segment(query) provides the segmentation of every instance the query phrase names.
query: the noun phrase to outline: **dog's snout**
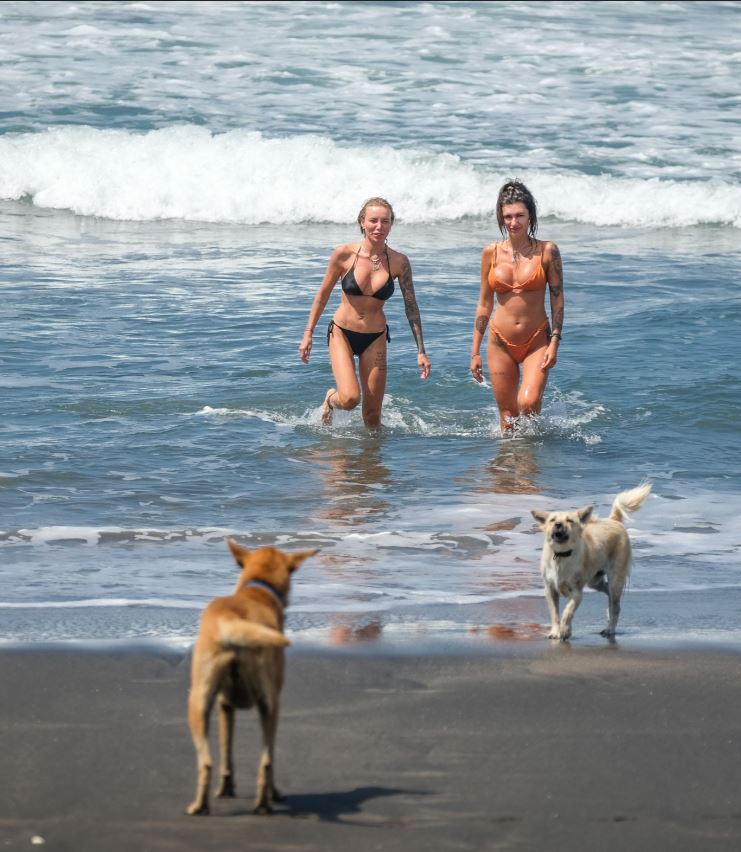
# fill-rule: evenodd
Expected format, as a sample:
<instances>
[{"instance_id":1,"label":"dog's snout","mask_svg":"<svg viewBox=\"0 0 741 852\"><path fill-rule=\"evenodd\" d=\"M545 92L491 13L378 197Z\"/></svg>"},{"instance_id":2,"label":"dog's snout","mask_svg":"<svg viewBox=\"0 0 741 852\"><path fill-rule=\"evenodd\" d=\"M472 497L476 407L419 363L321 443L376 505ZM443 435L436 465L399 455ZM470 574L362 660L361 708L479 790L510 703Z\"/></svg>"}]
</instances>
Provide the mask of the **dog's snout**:
<instances>
[{"instance_id":1,"label":"dog's snout","mask_svg":"<svg viewBox=\"0 0 741 852\"><path fill-rule=\"evenodd\" d=\"M560 521L555 521L553 524L551 536L554 541L563 542L569 538L569 530L566 524Z\"/></svg>"}]
</instances>

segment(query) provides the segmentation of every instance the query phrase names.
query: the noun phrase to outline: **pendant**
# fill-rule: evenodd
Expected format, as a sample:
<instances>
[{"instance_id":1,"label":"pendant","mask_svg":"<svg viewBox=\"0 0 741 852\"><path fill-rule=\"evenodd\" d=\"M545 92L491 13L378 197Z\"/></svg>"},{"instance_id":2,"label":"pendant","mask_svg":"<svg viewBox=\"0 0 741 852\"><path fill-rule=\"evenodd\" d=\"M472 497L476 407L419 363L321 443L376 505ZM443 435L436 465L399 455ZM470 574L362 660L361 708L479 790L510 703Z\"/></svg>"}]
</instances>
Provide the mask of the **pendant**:
<instances>
[{"instance_id":1,"label":"pendant","mask_svg":"<svg viewBox=\"0 0 741 852\"><path fill-rule=\"evenodd\" d=\"M372 271L376 271L380 269L382 264L380 257L376 255L372 255L370 258L372 269Z\"/></svg>"}]
</instances>

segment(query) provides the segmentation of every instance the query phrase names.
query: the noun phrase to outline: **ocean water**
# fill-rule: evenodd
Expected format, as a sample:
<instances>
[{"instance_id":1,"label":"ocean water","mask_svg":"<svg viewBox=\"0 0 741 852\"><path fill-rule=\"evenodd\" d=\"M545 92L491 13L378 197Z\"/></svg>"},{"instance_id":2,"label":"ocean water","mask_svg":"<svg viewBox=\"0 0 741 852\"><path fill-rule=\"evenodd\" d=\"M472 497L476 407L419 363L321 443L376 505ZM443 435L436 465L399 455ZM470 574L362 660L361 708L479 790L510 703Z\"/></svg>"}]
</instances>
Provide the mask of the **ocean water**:
<instances>
[{"instance_id":1,"label":"ocean water","mask_svg":"<svg viewBox=\"0 0 741 852\"><path fill-rule=\"evenodd\" d=\"M741 430L739 426L741 334L741 3L731 2L348 3L6 2L0 9L0 237L4 254L0 286L0 642L192 641L203 604L233 587L237 572L223 540L229 534L246 544L321 549L295 576L287 629L296 643L378 643L416 649L432 643L485 648L509 640L543 641L547 614L537 570L541 540L529 510L594 504L604 516L617 492L649 479L654 494L629 523L636 564L621 616L619 643L723 643L741 647ZM551 374L542 415L502 437L490 389L473 383L467 368L481 248L496 236L494 205L499 184L514 174L527 181L539 201L541 237L557 241L565 262L566 319L558 366ZM310 365L298 361L297 345L332 247L355 238L354 217L366 196L389 197L398 215L389 243L410 257L433 373L420 383L412 339L398 294L387 305L392 338L383 429L366 433L357 412L338 414L331 429L320 425L320 403L332 379L321 332L340 298L336 293L318 329ZM606 599L589 593L575 620L575 644L599 644Z\"/></svg>"}]
</instances>

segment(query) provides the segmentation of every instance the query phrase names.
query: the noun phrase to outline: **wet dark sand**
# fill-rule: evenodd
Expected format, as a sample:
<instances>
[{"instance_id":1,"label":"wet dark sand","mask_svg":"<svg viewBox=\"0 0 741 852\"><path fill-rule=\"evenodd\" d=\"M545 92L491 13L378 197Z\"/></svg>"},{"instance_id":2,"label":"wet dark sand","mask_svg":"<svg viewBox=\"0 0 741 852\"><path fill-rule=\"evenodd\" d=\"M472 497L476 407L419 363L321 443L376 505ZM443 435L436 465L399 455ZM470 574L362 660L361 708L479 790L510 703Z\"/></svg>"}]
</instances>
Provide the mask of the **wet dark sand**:
<instances>
[{"instance_id":1,"label":"wet dark sand","mask_svg":"<svg viewBox=\"0 0 741 852\"><path fill-rule=\"evenodd\" d=\"M543 850L741 850L741 655L733 649L626 651L621 648L579 648L539 643L489 654L395 655L344 650L319 652L290 648L277 755L277 780L287 799L271 818L250 814L259 744L257 719L251 711L237 715L237 799L214 801L211 817L185 817L182 812L194 793L195 763L185 717L189 659L185 654L157 649L131 651L32 649L0 651L0 850L42 848L53 850L286 850Z\"/></svg>"}]
</instances>

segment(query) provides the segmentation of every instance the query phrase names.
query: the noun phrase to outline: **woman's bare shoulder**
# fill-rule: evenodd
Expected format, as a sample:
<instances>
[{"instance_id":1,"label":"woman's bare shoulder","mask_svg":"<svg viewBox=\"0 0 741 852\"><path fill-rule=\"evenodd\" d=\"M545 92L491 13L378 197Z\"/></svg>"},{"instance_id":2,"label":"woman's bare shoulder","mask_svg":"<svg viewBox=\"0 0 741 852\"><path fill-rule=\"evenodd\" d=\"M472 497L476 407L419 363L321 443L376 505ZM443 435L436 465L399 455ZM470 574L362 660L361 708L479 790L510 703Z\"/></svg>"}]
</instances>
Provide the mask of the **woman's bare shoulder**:
<instances>
[{"instance_id":1,"label":"woman's bare shoulder","mask_svg":"<svg viewBox=\"0 0 741 852\"><path fill-rule=\"evenodd\" d=\"M555 242L547 240L539 240L542 247L543 259L548 260L560 256L559 248Z\"/></svg>"},{"instance_id":2,"label":"woman's bare shoulder","mask_svg":"<svg viewBox=\"0 0 741 852\"><path fill-rule=\"evenodd\" d=\"M358 243L349 243L336 246L333 250L330 259L330 265L337 264L344 266L350 258L354 256L357 252L359 245Z\"/></svg>"},{"instance_id":3,"label":"woman's bare shoulder","mask_svg":"<svg viewBox=\"0 0 741 852\"><path fill-rule=\"evenodd\" d=\"M392 277L399 277L402 271L408 268L411 269L411 265L407 255L402 252L387 246L390 271Z\"/></svg>"},{"instance_id":4,"label":"woman's bare shoulder","mask_svg":"<svg viewBox=\"0 0 741 852\"><path fill-rule=\"evenodd\" d=\"M333 256L342 257L344 258L350 255L354 255L359 250L359 242L349 243L339 245L335 247L332 253Z\"/></svg>"},{"instance_id":5,"label":"woman's bare shoulder","mask_svg":"<svg viewBox=\"0 0 741 852\"><path fill-rule=\"evenodd\" d=\"M401 262L408 262L407 256L402 252L391 247L387 245L386 248L390 260L395 260Z\"/></svg>"},{"instance_id":6,"label":"woman's bare shoulder","mask_svg":"<svg viewBox=\"0 0 741 852\"><path fill-rule=\"evenodd\" d=\"M494 254L497 250L500 244L498 241L494 241L484 246L482 253L482 261L491 260Z\"/></svg>"}]
</instances>

